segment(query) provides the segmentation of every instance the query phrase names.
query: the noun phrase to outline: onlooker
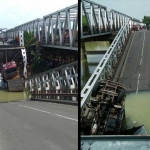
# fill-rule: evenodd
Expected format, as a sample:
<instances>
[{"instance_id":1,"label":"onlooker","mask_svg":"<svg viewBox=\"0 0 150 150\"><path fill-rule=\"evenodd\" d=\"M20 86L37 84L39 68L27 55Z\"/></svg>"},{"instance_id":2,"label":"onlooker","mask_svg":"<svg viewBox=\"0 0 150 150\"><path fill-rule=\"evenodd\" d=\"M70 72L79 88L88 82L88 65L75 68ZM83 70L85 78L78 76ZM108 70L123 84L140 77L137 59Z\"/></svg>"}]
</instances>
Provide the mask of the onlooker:
<instances>
[{"instance_id":1,"label":"onlooker","mask_svg":"<svg viewBox=\"0 0 150 150\"><path fill-rule=\"evenodd\" d=\"M4 45L5 40L3 37L3 43Z\"/></svg>"}]
</instances>

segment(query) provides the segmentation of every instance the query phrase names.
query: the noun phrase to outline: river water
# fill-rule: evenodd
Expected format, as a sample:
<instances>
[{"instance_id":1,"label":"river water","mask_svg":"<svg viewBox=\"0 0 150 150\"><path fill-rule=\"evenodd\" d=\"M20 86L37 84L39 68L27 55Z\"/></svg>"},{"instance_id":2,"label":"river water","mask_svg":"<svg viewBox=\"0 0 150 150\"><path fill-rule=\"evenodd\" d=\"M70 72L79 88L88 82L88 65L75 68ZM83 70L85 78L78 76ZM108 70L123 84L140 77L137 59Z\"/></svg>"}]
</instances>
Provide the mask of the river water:
<instances>
[{"instance_id":1,"label":"river water","mask_svg":"<svg viewBox=\"0 0 150 150\"><path fill-rule=\"evenodd\" d=\"M147 92L143 92L133 93L127 94L125 103L126 119L126 127L129 128L134 126L143 125L144 125L148 133L150 134L150 123L149 118L150 110L149 105L150 107L150 91L145 91ZM81 88L83 88L86 83L93 72L101 59L102 59L103 55L101 54L98 54L94 55L87 55L87 60L81 60ZM104 50L109 48L109 43L107 42L102 43L102 42L90 42L85 44L87 50L91 51L92 50L96 51L99 50Z\"/></svg>"},{"instance_id":2,"label":"river water","mask_svg":"<svg viewBox=\"0 0 150 150\"><path fill-rule=\"evenodd\" d=\"M29 95L30 97L29 91L25 89L23 92L10 92L7 90L7 86L5 82L3 82L1 75L0 73L0 102L4 102L17 101L25 100L29 100Z\"/></svg>"},{"instance_id":3,"label":"river water","mask_svg":"<svg viewBox=\"0 0 150 150\"><path fill-rule=\"evenodd\" d=\"M83 88L83 87L86 83L91 75L95 69L99 62L102 58L105 55L103 54L89 54L88 56L87 54L87 59L83 60L81 60L81 88ZM85 45L86 51L100 51L107 50L109 48L110 44L108 41L101 42L95 41L93 42L86 42Z\"/></svg>"}]
</instances>

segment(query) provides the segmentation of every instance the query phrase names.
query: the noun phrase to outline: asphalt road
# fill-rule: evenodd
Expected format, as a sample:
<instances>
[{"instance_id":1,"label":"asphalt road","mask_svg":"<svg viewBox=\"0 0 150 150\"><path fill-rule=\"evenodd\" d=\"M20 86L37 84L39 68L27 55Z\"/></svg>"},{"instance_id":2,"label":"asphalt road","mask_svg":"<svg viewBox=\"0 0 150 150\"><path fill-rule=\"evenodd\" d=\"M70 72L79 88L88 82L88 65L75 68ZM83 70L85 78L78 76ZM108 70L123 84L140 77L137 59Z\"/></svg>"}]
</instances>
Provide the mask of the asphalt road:
<instances>
[{"instance_id":1,"label":"asphalt road","mask_svg":"<svg viewBox=\"0 0 150 150\"><path fill-rule=\"evenodd\" d=\"M119 81L120 82L125 85L127 91L132 92L137 92L143 90L149 90L150 88L150 39L150 31L148 30L139 30L141 31L136 31L133 37L129 51L123 68L121 74Z\"/></svg>"},{"instance_id":2,"label":"asphalt road","mask_svg":"<svg viewBox=\"0 0 150 150\"><path fill-rule=\"evenodd\" d=\"M59 104L43 102L29 101L24 101L20 102L0 103L0 150L78 150L78 107L74 106Z\"/></svg>"}]
</instances>

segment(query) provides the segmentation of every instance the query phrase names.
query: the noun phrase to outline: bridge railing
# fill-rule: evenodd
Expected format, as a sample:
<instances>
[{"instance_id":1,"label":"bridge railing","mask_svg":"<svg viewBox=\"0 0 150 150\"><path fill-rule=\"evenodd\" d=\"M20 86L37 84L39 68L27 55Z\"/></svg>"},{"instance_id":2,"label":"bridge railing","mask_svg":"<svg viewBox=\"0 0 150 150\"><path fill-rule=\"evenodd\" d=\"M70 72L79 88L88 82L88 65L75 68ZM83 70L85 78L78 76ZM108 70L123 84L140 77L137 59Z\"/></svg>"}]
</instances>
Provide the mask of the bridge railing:
<instances>
[{"instance_id":1,"label":"bridge railing","mask_svg":"<svg viewBox=\"0 0 150 150\"><path fill-rule=\"evenodd\" d=\"M78 61L76 61L71 63L48 71L37 75L35 75L26 80L26 87L30 90L31 96L31 98L39 99L43 99L59 100L78 101Z\"/></svg>"},{"instance_id":2,"label":"bridge railing","mask_svg":"<svg viewBox=\"0 0 150 150\"><path fill-rule=\"evenodd\" d=\"M98 65L93 73L82 90L81 93L81 108L82 108L85 102L88 101L93 88L96 82L98 82L98 80L104 80L111 79L117 66L119 61L121 57L122 52L129 34L130 32L130 26L129 22L122 26L122 27L119 31L109 48Z\"/></svg>"}]
</instances>

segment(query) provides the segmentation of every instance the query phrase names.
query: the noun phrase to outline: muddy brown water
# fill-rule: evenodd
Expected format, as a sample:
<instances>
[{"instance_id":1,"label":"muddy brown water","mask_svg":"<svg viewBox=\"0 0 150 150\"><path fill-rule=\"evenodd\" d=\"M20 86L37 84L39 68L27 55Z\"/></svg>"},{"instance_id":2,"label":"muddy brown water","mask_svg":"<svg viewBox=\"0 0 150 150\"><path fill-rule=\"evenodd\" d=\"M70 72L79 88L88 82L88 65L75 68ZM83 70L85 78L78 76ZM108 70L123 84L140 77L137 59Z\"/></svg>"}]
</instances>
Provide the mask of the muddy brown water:
<instances>
[{"instance_id":1,"label":"muddy brown water","mask_svg":"<svg viewBox=\"0 0 150 150\"><path fill-rule=\"evenodd\" d=\"M26 89L25 88L23 92L9 92L7 89L7 84L4 82L3 81L1 74L0 75L0 102L4 102L17 101L25 100L29 100L30 94L28 90Z\"/></svg>"},{"instance_id":2,"label":"muddy brown water","mask_svg":"<svg viewBox=\"0 0 150 150\"><path fill-rule=\"evenodd\" d=\"M95 69L99 62L102 58L105 55L103 54L90 54L88 55L87 53L87 59L83 60L81 60L81 88L83 88L86 83L91 75ZM99 41L96 41L92 42L87 42L85 43L85 47L87 51L100 51L107 50L109 48L110 44L108 41L101 42Z\"/></svg>"},{"instance_id":3,"label":"muddy brown water","mask_svg":"<svg viewBox=\"0 0 150 150\"><path fill-rule=\"evenodd\" d=\"M127 126L131 126L144 125L149 135L150 133L150 122L149 120L150 116L149 118L150 112L150 91L141 91L136 94L136 92L132 93L131 93L128 95L127 95L125 103L126 117L126 122Z\"/></svg>"}]
</instances>

